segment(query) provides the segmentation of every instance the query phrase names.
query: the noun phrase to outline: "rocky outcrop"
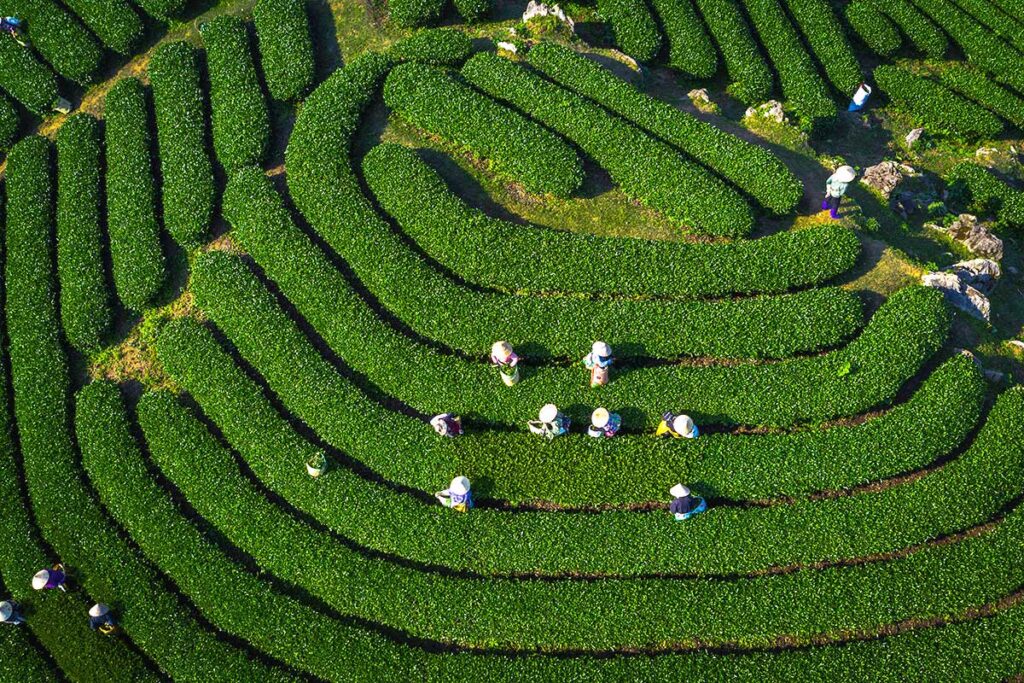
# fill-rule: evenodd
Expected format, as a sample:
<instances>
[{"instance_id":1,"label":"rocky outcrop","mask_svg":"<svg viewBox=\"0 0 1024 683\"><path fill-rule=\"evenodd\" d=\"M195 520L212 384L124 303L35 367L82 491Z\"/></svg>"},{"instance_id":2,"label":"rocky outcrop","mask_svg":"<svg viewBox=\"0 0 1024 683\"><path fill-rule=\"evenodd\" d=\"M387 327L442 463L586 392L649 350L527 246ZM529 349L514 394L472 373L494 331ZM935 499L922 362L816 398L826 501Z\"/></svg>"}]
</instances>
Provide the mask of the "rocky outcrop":
<instances>
[{"instance_id":1,"label":"rocky outcrop","mask_svg":"<svg viewBox=\"0 0 1024 683\"><path fill-rule=\"evenodd\" d=\"M531 18L540 17L552 16L568 26L571 31L575 28L574 22L557 4L550 6L543 3L536 2L536 0L530 0L522 16L522 21L526 24Z\"/></svg>"},{"instance_id":2,"label":"rocky outcrop","mask_svg":"<svg viewBox=\"0 0 1024 683\"><path fill-rule=\"evenodd\" d=\"M711 100L707 89L703 88L697 89L696 88L689 91L687 95L695 107L699 110L706 113L720 113L720 109L717 104Z\"/></svg>"},{"instance_id":3,"label":"rocky outcrop","mask_svg":"<svg viewBox=\"0 0 1024 683\"><path fill-rule=\"evenodd\" d=\"M912 167L893 161L883 161L878 164L867 168L861 177L860 182L874 189L888 199L897 186L904 178L916 174Z\"/></svg>"},{"instance_id":4,"label":"rocky outcrop","mask_svg":"<svg viewBox=\"0 0 1024 683\"><path fill-rule=\"evenodd\" d=\"M915 144L919 141L924 132L924 128L915 128L906 135L904 139L906 144L908 148L913 148Z\"/></svg>"},{"instance_id":5,"label":"rocky outcrop","mask_svg":"<svg viewBox=\"0 0 1024 683\"><path fill-rule=\"evenodd\" d=\"M961 214L947 227L936 224L925 224L930 228L947 233L954 240L962 244L973 254L997 261L1003 258L1003 241L989 230L987 226L979 221L976 216L969 214Z\"/></svg>"},{"instance_id":6,"label":"rocky outcrop","mask_svg":"<svg viewBox=\"0 0 1024 683\"><path fill-rule=\"evenodd\" d=\"M943 271L927 273L921 277L923 285L941 290L951 304L972 315L986 321L990 320L990 303L988 297L992 292L1001 273L998 263L989 259L975 259L957 263Z\"/></svg>"},{"instance_id":7,"label":"rocky outcrop","mask_svg":"<svg viewBox=\"0 0 1024 683\"><path fill-rule=\"evenodd\" d=\"M758 117L768 119L780 123L785 123L787 120L781 102L774 100L770 100L756 107L749 107L745 113L745 117Z\"/></svg>"}]
</instances>

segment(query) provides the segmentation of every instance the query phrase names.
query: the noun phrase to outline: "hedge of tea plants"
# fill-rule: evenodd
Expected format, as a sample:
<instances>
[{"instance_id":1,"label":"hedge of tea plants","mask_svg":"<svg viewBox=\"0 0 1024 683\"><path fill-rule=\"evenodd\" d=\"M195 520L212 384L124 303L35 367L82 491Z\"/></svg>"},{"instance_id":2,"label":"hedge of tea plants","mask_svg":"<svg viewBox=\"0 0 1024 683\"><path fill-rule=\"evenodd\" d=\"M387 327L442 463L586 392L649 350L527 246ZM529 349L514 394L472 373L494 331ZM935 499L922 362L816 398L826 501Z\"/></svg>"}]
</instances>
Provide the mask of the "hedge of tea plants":
<instances>
[{"instance_id":1,"label":"hedge of tea plants","mask_svg":"<svg viewBox=\"0 0 1024 683\"><path fill-rule=\"evenodd\" d=\"M662 48L662 36L655 19L645 0L599 0L597 4L598 11L602 18L609 26L613 34L615 42L623 52L640 62L646 62L655 58Z\"/></svg>"},{"instance_id":2,"label":"hedge of tea plants","mask_svg":"<svg viewBox=\"0 0 1024 683\"><path fill-rule=\"evenodd\" d=\"M289 101L301 98L312 87L315 76L315 63L308 16L304 0L259 0L252 11L259 42L261 65L268 89L273 99Z\"/></svg>"},{"instance_id":3,"label":"hedge of tea plants","mask_svg":"<svg viewBox=\"0 0 1024 683\"><path fill-rule=\"evenodd\" d=\"M844 7L844 16L859 39L874 52L883 57L890 57L901 47L903 39L893 21L868 0L855 0Z\"/></svg>"},{"instance_id":4,"label":"hedge of tea plants","mask_svg":"<svg viewBox=\"0 0 1024 683\"><path fill-rule=\"evenodd\" d=\"M102 138L99 123L87 114L76 114L61 127L57 139L56 231L57 239L57 266L60 284L60 312L65 335L71 346L84 351L96 351L102 346L113 320L103 256L104 244L102 217Z\"/></svg>"},{"instance_id":5,"label":"hedge of tea plants","mask_svg":"<svg viewBox=\"0 0 1024 683\"><path fill-rule=\"evenodd\" d=\"M202 25L200 31L206 51L210 85L210 101L213 145L221 165L229 172L247 165L258 164L265 159L270 141L270 125L267 105L255 67L246 26L240 19L230 16L220 16Z\"/></svg>"},{"instance_id":6,"label":"hedge of tea plants","mask_svg":"<svg viewBox=\"0 0 1024 683\"><path fill-rule=\"evenodd\" d=\"M127 308L140 311L152 302L164 284L167 276L166 264L160 241L160 226L157 218L156 191L152 170L152 142L150 132L150 106L148 94L138 79L128 78L118 82L107 95L105 107L107 222L114 281L118 297Z\"/></svg>"},{"instance_id":7,"label":"hedge of tea plants","mask_svg":"<svg viewBox=\"0 0 1024 683\"><path fill-rule=\"evenodd\" d=\"M665 34L668 50L668 62L671 67L689 76L700 78L709 78L715 74L718 68L718 58L714 45L709 37L699 16L690 0L652 0L651 5L657 14Z\"/></svg>"},{"instance_id":8,"label":"hedge of tea plants","mask_svg":"<svg viewBox=\"0 0 1024 683\"><path fill-rule=\"evenodd\" d=\"M150 62L149 68L152 90L162 181L161 193L164 227L178 243L187 248L195 247L205 241L213 216L215 193L212 163L207 145L208 119L206 100L201 83L198 53L184 41L161 46Z\"/></svg>"}]
</instances>

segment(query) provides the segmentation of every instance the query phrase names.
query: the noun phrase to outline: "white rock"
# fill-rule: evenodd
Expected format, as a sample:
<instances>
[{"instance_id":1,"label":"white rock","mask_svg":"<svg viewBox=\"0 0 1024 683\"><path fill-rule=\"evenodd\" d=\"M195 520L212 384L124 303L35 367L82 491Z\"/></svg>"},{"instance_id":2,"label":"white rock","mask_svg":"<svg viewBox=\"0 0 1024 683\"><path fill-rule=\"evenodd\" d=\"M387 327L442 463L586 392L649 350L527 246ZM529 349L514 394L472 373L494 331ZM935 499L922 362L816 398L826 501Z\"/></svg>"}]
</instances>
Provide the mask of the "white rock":
<instances>
[{"instance_id":1,"label":"white rock","mask_svg":"<svg viewBox=\"0 0 1024 683\"><path fill-rule=\"evenodd\" d=\"M888 199L899 183L907 176L914 174L914 169L910 167L895 161L883 161L873 166L868 167L860 178L860 182L875 189Z\"/></svg>"},{"instance_id":2,"label":"white rock","mask_svg":"<svg viewBox=\"0 0 1024 683\"><path fill-rule=\"evenodd\" d=\"M935 288L940 290L951 304L973 316L986 321L990 321L990 303L987 297L981 292L963 282L956 274L948 272L931 272L923 275L921 281L924 286Z\"/></svg>"},{"instance_id":3,"label":"white rock","mask_svg":"<svg viewBox=\"0 0 1024 683\"><path fill-rule=\"evenodd\" d=\"M756 107L751 107L746 110L745 117L759 116L773 120L779 123L786 123L786 117L781 102L774 100L770 100Z\"/></svg>"},{"instance_id":4,"label":"white rock","mask_svg":"<svg viewBox=\"0 0 1024 683\"><path fill-rule=\"evenodd\" d=\"M920 139L924 131L924 128L915 128L908 133L905 137L905 141L908 147L913 147L916 142Z\"/></svg>"},{"instance_id":5,"label":"white rock","mask_svg":"<svg viewBox=\"0 0 1024 683\"><path fill-rule=\"evenodd\" d=\"M574 23L557 4L550 6L543 3L536 2L536 0L530 0L522 16L522 20L524 23L535 17L553 16L566 25L572 30L574 30Z\"/></svg>"}]
</instances>

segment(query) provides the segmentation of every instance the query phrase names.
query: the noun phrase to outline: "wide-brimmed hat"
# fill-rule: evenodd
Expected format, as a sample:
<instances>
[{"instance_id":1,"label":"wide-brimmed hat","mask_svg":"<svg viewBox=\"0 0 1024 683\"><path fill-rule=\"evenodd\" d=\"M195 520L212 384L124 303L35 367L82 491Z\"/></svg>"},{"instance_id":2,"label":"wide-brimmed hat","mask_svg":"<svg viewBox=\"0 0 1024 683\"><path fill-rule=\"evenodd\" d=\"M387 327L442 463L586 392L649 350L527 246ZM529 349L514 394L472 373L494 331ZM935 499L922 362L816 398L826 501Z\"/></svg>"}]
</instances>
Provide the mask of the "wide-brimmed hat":
<instances>
[{"instance_id":1,"label":"wide-brimmed hat","mask_svg":"<svg viewBox=\"0 0 1024 683\"><path fill-rule=\"evenodd\" d=\"M449 488L449 492L459 495L465 495L470 489L470 482L468 478L464 476L456 476L451 482Z\"/></svg>"},{"instance_id":2,"label":"wide-brimmed hat","mask_svg":"<svg viewBox=\"0 0 1024 683\"><path fill-rule=\"evenodd\" d=\"M491 351L492 356L504 360L508 358L513 352L512 346L506 341L497 341L492 344Z\"/></svg>"},{"instance_id":3,"label":"wide-brimmed hat","mask_svg":"<svg viewBox=\"0 0 1024 683\"><path fill-rule=\"evenodd\" d=\"M837 169L834 174L835 178L841 182L852 182L856 176L856 172L850 165L844 165Z\"/></svg>"},{"instance_id":4,"label":"wide-brimmed hat","mask_svg":"<svg viewBox=\"0 0 1024 683\"><path fill-rule=\"evenodd\" d=\"M44 589L50 578L50 570L44 569L37 572L33 577L31 582L33 589L39 590Z\"/></svg>"},{"instance_id":5,"label":"wide-brimmed hat","mask_svg":"<svg viewBox=\"0 0 1024 683\"><path fill-rule=\"evenodd\" d=\"M688 487L687 487L681 483L677 483L670 489L670 493L673 497L678 498L682 498L690 495L690 491Z\"/></svg>"},{"instance_id":6,"label":"wide-brimmed hat","mask_svg":"<svg viewBox=\"0 0 1024 683\"><path fill-rule=\"evenodd\" d=\"M558 417L558 409L556 405L550 403L544 405L541 409L539 415L540 422L552 422Z\"/></svg>"},{"instance_id":7,"label":"wide-brimmed hat","mask_svg":"<svg viewBox=\"0 0 1024 683\"><path fill-rule=\"evenodd\" d=\"M592 412L592 422L593 426L599 429L604 428L610 422L610 414L608 410L602 407L599 407Z\"/></svg>"},{"instance_id":8,"label":"wide-brimmed hat","mask_svg":"<svg viewBox=\"0 0 1024 683\"><path fill-rule=\"evenodd\" d=\"M693 433L694 427L694 421L687 415L678 415L673 420L673 430L680 435L689 437Z\"/></svg>"},{"instance_id":9,"label":"wide-brimmed hat","mask_svg":"<svg viewBox=\"0 0 1024 683\"><path fill-rule=\"evenodd\" d=\"M89 615L93 617L101 617L106 616L109 612L109 607L102 603L95 603L89 610Z\"/></svg>"},{"instance_id":10,"label":"wide-brimmed hat","mask_svg":"<svg viewBox=\"0 0 1024 683\"><path fill-rule=\"evenodd\" d=\"M592 346L592 351L595 355L604 357L611 356L612 352L610 346L606 342L602 341L595 341Z\"/></svg>"}]
</instances>

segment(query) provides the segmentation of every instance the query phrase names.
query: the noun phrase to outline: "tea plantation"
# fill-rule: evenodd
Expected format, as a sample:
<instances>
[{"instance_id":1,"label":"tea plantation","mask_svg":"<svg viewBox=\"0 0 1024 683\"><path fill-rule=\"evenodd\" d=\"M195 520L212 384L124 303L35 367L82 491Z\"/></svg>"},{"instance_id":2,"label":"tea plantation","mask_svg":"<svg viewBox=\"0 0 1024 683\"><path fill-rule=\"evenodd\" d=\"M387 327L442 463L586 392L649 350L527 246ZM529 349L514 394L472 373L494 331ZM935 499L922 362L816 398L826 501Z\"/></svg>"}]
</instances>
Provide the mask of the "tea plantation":
<instances>
[{"instance_id":1,"label":"tea plantation","mask_svg":"<svg viewBox=\"0 0 1024 683\"><path fill-rule=\"evenodd\" d=\"M540 6L509 0L9 0L0 27L0 540L0 681L983 681L1024 677L1024 279L1024 3L1014 0L613 0ZM984 272L959 292L933 285L970 267ZM605 383L596 341L608 342L614 359ZM888 188L874 180L882 171L900 177Z\"/></svg>"}]
</instances>

